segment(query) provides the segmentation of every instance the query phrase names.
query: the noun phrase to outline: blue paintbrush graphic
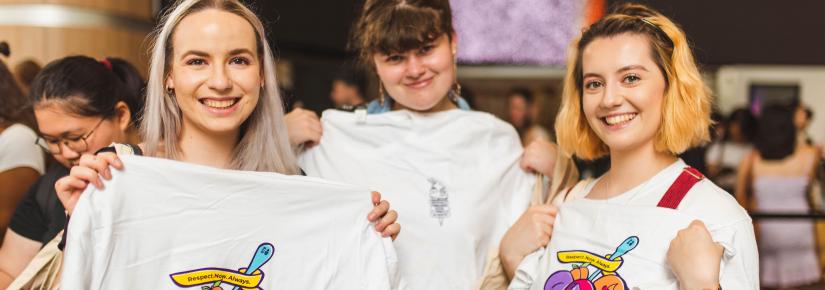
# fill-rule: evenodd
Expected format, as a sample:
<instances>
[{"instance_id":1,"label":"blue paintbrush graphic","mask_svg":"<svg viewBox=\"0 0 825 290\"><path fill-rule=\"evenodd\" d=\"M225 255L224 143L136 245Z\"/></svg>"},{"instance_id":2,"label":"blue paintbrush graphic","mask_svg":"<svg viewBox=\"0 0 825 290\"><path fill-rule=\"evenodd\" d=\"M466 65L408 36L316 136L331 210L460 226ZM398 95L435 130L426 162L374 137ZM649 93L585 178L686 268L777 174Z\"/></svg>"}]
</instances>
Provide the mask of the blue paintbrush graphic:
<instances>
[{"instance_id":1,"label":"blue paintbrush graphic","mask_svg":"<svg viewBox=\"0 0 825 290\"><path fill-rule=\"evenodd\" d=\"M609 256L609 260L614 261L633 249L638 245L639 238L635 236L630 236L632 237L627 238L624 242L617 247L614 253ZM600 269L596 269L588 278L588 280L593 281L600 275L602 271Z\"/></svg>"},{"instance_id":2,"label":"blue paintbrush graphic","mask_svg":"<svg viewBox=\"0 0 825 290\"><path fill-rule=\"evenodd\" d=\"M263 265L271 259L274 253L274 246L269 243L262 243L257 249L250 263L245 271L245 274L251 275ZM232 290L238 290L241 288L235 285Z\"/></svg>"}]
</instances>

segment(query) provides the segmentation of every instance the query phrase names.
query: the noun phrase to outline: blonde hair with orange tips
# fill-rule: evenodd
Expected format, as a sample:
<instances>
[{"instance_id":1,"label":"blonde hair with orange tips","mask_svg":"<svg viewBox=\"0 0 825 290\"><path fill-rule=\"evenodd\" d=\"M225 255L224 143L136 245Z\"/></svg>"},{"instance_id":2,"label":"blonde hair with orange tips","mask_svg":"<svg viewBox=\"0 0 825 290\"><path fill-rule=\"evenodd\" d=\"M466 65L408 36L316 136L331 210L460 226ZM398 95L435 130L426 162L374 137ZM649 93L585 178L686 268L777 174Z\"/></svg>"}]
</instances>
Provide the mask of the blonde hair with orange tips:
<instances>
[{"instance_id":1,"label":"blonde hair with orange tips","mask_svg":"<svg viewBox=\"0 0 825 290\"><path fill-rule=\"evenodd\" d=\"M574 155L584 160L592 160L609 154L609 148L590 127L582 111L582 90L583 84L582 61L582 50L595 39L614 36L627 33L643 35L650 41L652 57L665 77L667 86L664 95L661 125L655 137L655 150L662 152L667 152L674 155L682 153L691 147L707 143L710 138L709 128L712 123L710 117L712 98L709 88L705 85L700 74L684 32L668 18L645 6L637 4L626 4L590 26L570 47L561 107L555 125L559 147L566 156Z\"/></svg>"}]
</instances>

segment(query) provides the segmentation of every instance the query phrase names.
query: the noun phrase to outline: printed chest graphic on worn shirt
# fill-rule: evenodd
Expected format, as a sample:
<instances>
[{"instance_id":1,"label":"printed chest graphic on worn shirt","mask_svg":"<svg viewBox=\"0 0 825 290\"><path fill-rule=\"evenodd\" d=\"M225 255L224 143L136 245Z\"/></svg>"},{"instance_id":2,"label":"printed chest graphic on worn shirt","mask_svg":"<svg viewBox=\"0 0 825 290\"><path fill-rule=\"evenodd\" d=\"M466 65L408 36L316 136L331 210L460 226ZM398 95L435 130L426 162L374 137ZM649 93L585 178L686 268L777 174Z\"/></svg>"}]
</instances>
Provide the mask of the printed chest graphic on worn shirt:
<instances>
[{"instance_id":1,"label":"printed chest graphic on worn shirt","mask_svg":"<svg viewBox=\"0 0 825 290\"><path fill-rule=\"evenodd\" d=\"M443 225L444 219L450 216L450 211L449 198L446 186L437 180L433 178L429 178L428 181L430 184L429 192L430 204L430 208L431 216L439 220L439 225Z\"/></svg>"},{"instance_id":2,"label":"printed chest graphic on worn shirt","mask_svg":"<svg viewBox=\"0 0 825 290\"><path fill-rule=\"evenodd\" d=\"M169 275L173 282L178 286L184 288L200 285L202 290L223 290L222 284L227 284L233 286L232 290L245 289L261 289L259 286L264 278L264 273L260 268L270 260L274 253L274 246L269 243L261 243L255 252L247 267L236 270L221 268L204 268L181 272L176 273Z\"/></svg>"},{"instance_id":3,"label":"printed chest graphic on worn shirt","mask_svg":"<svg viewBox=\"0 0 825 290\"><path fill-rule=\"evenodd\" d=\"M618 272L624 262L622 256L635 248L639 242L639 237L633 236L628 238L620 245L616 249L612 254L601 255L582 250L570 251L559 251L556 256L559 262L564 263L573 263L572 270L560 270L553 273L546 281L544 285L544 290L623 290L628 289L627 284Z\"/></svg>"}]
</instances>

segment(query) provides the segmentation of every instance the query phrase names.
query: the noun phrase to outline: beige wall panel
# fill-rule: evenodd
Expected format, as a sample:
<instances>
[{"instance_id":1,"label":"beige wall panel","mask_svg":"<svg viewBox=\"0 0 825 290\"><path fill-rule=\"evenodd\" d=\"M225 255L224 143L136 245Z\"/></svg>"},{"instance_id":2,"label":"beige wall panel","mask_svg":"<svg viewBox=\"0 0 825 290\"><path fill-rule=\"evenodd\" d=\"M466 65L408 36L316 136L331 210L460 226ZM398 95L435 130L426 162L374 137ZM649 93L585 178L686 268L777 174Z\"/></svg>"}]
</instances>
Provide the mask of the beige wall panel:
<instances>
[{"instance_id":1,"label":"beige wall panel","mask_svg":"<svg viewBox=\"0 0 825 290\"><path fill-rule=\"evenodd\" d=\"M10 58L4 59L10 67L27 58L32 58L44 65L52 60L70 55L80 54L98 58L107 57L121 57L131 62L145 75L148 67L147 63L146 48L144 44L147 33L115 28L52 28L21 26L0 26L0 39L9 43L12 52Z\"/></svg>"},{"instance_id":2,"label":"beige wall panel","mask_svg":"<svg viewBox=\"0 0 825 290\"><path fill-rule=\"evenodd\" d=\"M99 10L140 19L147 20L152 18L152 0L0 0L0 4L55 4L68 5L96 10Z\"/></svg>"}]
</instances>

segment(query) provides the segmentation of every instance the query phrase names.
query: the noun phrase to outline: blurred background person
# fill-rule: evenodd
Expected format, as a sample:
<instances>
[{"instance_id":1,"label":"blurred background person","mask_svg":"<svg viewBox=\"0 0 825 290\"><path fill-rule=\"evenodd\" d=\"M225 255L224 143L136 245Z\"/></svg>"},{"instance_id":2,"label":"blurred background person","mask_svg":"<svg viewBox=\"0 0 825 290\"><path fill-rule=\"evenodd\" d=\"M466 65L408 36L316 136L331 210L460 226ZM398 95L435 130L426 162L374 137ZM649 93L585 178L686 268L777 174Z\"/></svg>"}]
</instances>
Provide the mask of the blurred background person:
<instances>
[{"instance_id":1,"label":"blurred background person","mask_svg":"<svg viewBox=\"0 0 825 290\"><path fill-rule=\"evenodd\" d=\"M27 59L17 64L14 68L14 74L19 85L24 94L24 95L28 95L31 85L32 81L42 68L40 64L36 61L32 59Z\"/></svg>"},{"instance_id":2,"label":"blurred background person","mask_svg":"<svg viewBox=\"0 0 825 290\"><path fill-rule=\"evenodd\" d=\"M534 122L538 113L538 108L535 104L534 94L529 88L523 87L512 87L507 95L507 120L517 131L522 141L523 146L528 146L535 140L539 139L547 141L551 140L550 135L546 129L540 125Z\"/></svg>"},{"instance_id":3,"label":"blurred background person","mask_svg":"<svg viewBox=\"0 0 825 290\"><path fill-rule=\"evenodd\" d=\"M737 169L753 147L751 140L754 133L754 119L751 113L747 109L739 108L730 113L723 123L718 125L721 129L717 131L722 135L716 142L710 145L705 156L706 163L709 177L719 186L729 192L734 192L734 188L736 184L736 179Z\"/></svg>"},{"instance_id":4,"label":"blurred background person","mask_svg":"<svg viewBox=\"0 0 825 290\"><path fill-rule=\"evenodd\" d=\"M84 56L71 56L52 62L35 78L30 95L37 121L40 136L37 143L56 160L28 191L23 200L16 208L8 228L5 232L4 242L0 248L0 289L5 289L23 270L44 245L56 238L67 222L64 208L56 196L54 182L69 173L68 167L78 164L81 154L92 153L114 142L123 143L137 143L137 134L135 124L142 109L143 101L135 87L126 86L127 79L137 80L141 77L130 63L113 58L100 61Z\"/></svg>"},{"instance_id":5,"label":"blurred background person","mask_svg":"<svg viewBox=\"0 0 825 290\"><path fill-rule=\"evenodd\" d=\"M330 94L330 98L335 108L338 108L350 106L357 106L365 103L366 101L365 93L366 89L366 78L364 73L359 69L349 63L345 63L333 78L331 90Z\"/></svg>"},{"instance_id":6,"label":"blurred background person","mask_svg":"<svg viewBox=\"0 0 825 290\"><path fill-rule=\"evenodd\" d=\"M797 131L797 143L803 143L809 145L814 145L814 144L807 131L813 119L814 115L812 110L808 106L804 105L799 105L796 109L794 113L794 124Z\"/></svg>"},{"instance_id":7,"label":"blurred background person","mask_svg":"<svg viewBox=\"0 0 825 290\"><path fill-rule=\"evenodd\" d=\"M772 105L764 108L758 120L757 131L755 139L755 152L749 154L739 170L736 196L742 205L754 212L765 213L809 213L811 208L809 190L814 171L818 165L820 153L815 147L798 142L794 117L796 106ZM819 281L821 276L816 247L814 223L808 219L769 219L756 222L760 257L761 286L782 289L792 289Z\"/></svg>"},{"instance_id":8,"label":"blurred background person","mask_svg":"<svg viewBox=\"0 0 825 290\"><path fill-rule=\"evenodd\" d=\"M0 228L0 239L2 239L17 203L22 199L26 191L37 179L44 172L45 166L44 154L35 144L37 137L33 129L35 125L34 116L28 98L23 94L13 76L3 60L0 60L0 186ZM0 55L9 56L9 47L4 41L0 46Z\"/></svg>"}]
</instances>

